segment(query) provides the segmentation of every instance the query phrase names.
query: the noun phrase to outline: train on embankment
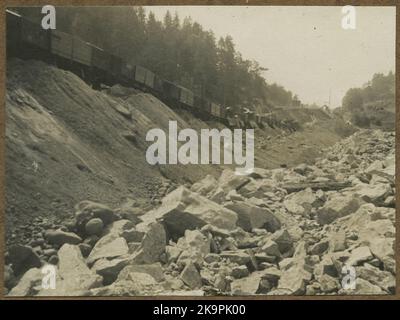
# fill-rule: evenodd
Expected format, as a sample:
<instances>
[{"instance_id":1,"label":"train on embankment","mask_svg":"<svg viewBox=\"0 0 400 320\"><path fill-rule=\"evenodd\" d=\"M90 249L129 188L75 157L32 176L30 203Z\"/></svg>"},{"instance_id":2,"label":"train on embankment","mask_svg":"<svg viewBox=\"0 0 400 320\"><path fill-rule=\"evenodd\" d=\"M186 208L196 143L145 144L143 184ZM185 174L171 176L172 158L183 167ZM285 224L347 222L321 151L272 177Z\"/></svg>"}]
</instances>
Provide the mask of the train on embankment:
<instances>
[{"instance_id":1,"label":"train on embankment","mask_svg":"<svg viewBox=\"0 0 400 320\"><path fill-rule=\"evenodd\" d=\"M269 126L285 128L291 130L297 127L288 120L278 121L272 113L258 114L246 108L238 114L234 114L232 108L210 101L207 97L195 95L191 90L162 78L148 69L138 65L133 65L121 58L77 37L65 32L54 29L43 29L40 23L32 21L10 10L6 10L6 39L7 57L16 57L24 59L36 59L44 61L74 73L97 89L102 84L111 86L117 84L129 87L133 87L145 92L151 93L172 108L185 108L197 116L204 119L215 119L231 127L250 128Z\"/></svg>"}]
</instances>

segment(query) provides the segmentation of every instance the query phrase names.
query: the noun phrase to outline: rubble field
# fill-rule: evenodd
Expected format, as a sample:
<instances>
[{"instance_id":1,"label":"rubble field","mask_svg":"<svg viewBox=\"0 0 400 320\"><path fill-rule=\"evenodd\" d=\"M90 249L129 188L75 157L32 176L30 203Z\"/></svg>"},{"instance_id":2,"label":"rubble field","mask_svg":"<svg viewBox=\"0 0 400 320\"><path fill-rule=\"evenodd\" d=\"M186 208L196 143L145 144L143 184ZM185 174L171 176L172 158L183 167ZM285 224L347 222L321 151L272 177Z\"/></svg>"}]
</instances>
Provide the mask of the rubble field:
<instances>
[{"instance_id":1,"label":"rubble field","mask_svg":"<svg viewBox=\"0 0 400 320\"><path fill-rule=\"evenodd\" d=\"M351 136L335 144L312 163L304 163L292 167L271 169L257 168L247 176L235 175L233 170L225 169L219 176L209 175L192 184L182 185L166 193L160 205L148 208L138 201L132 201L113 209L102 203L85 200L76 204L74 215L57 223L43 217L35 217L23 227L31 233L24 243L9 245L6 255L5 283L8 296L126 296L149 295L195 296L216 295L381 295L395 294L395 263L394 254L395 232L395 133L376 130L360 130ZM52 264L56 271L56 288L43 289L41 267L45 264Z\"/></svg>"}]
</instances>

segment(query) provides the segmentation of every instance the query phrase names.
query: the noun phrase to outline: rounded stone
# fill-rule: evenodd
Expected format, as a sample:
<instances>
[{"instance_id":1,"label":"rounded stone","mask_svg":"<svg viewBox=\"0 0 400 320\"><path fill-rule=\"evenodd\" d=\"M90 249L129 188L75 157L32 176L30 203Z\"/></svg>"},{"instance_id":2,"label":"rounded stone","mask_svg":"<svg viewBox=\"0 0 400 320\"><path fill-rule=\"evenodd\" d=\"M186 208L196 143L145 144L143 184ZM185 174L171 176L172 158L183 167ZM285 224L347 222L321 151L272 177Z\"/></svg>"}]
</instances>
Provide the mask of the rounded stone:
<instances>
[{"instance_id":1,"label":"rounded stone","mask_svg":"<svg viewBox=\"0 0 400 320\"><path fill-rule=\"evenodd\" d=\"M87 234L90 235L99 235L102 231L104 226L103 221L99 218L93 218L86 223L85 228Z\"/></svg>"}]
</instances>

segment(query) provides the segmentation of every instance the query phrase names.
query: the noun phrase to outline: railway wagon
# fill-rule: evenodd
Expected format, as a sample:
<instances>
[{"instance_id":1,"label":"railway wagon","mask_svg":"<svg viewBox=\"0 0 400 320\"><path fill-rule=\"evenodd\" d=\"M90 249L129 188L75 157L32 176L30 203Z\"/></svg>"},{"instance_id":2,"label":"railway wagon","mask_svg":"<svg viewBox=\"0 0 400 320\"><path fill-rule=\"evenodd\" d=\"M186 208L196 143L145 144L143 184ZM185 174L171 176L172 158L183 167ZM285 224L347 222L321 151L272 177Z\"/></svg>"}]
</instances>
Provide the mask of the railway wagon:
<instances>
[{"instance_id":1,"label":"railway wagon","mask_svg":"<svg viewBox=\"0 0 400 320\"><path fill-rule=\"evenodd\" d=\"M179 102L180 93L180 89L173 83L169 81L165 80L163 82L163 92L162 96L169 102L171 102L175 104Z\"/></svg>"},{"instance_id":2,"label":"railway wagon","mask_svg":"<svg viewBox=\"0 0 400 320\"><path fill-rule=\"evenodd\" d=\"M141 85L152 90L154 89L155 75L154 73L150 71L143 67L136 65L134 68L134 80Z\"/></svg>"},{"instance_id":3,"label":"railway wagon","mask_svg":"<svg viewBox=\"0 0 400 320\"><path fill-rule=\"evenodd\" d=\"M159 97L162 97L163 89L163 79L156 75L155 74L154 81L154 90Z\"/></svg>"},{"instance_id":4,"label":"railway wagon","mask_svg":"<svg viewBox=\"0 0 400 320\"><path fill-rule=\"evenodd\" d=\"M37 54L41 54L45 53L48 54L50 47L50 32L42 28L40 24L24 18L21 18L20 33L21 48L25 51L29 51L35 58Z\"/></svg>"},{"instance_id":5,"label":"railway wagon","mask_svg":"<svg viewBox=\"0 0 400 320\"><path fill-rule=\"evenodd\" d=\"M183 104L190 107L194 107L194 96L192 92L192 91L183 87L179 87L180 91L180 94L179 101Z\"/></svg>"},{"instance_id":6,"label":"railway wagon","mask_svg":"<svg viewBox=\"0 0 400 320\"><path fill-rule=\"evenodd\" d=\"M155 74L152 72L146 69L145 84L148 87L152 89L154 89Z\"/></svg>"},{"instance_id":7,"label":"railway wagon","mask_svg":"<svg viewBox=\"0 0 400 320\"><path fill-rule=\"evenodd\" d=\"M217 104L213 102L211 102L211 113L214 117L221 118L221 109L220 105Z\"/></svg>"},{"instance_id":8,"label":"railway wagon","mask_svg":"<svg viewBox=\"0 0 400 320\"><path fill-rule=\"evenodd\" d=\"M131 84L131 83L134 79L134 66L131 64L123 60L122 59L121 68L121 77L123 82L126 83Z\"/></svg>"},{"instance_id":9,"label":"railway wagon","mask_svg":"<svg viewBox=\"0 0 400 320\"><path fill-rule=\"evenodd\" d=\"M21 21L21 16L18 14L8 10L6 10L6 40L7 56L13 56L17 54L20 48L20 43Z\"/></svg>"},{"instance_id":10,"label":"railway wagon","mask_svg":"<svg viewBox=\"0 0 400 320\"><path fill-rule=\"evenodd\" d=\"M50 50L52 54L66 59L71 60L72 58L73 43L73 39L71 35L57 30L52 30L51 35L51 45Z\"/></svg>"},{"instance_id":11,"label":"railway wagon","mask_svg":"<svg viewBox=\"0 0 400 320\"><path fill-rule=\"evenodd\" d=\"M72 42L72 60L76 62L86 66L91 66L92 49L88 44L88 43L76 37L73 37Z\"/></svg>"},{"instance_id":12,"label":"railway wagon","mask_svg":"<svg viewBox=\"0 0 400 320\"><path fill-rule=\"evenodd\" d=\"M119 57L114 55L110 55L110 67L109 72L114 78L118 79L121 77L122 71L123 60Z\"/></svg>"},{"instance_id":13,"label":"railway wagon","mask_svg":"<svg viewBox=\"0 0 400 320\"><path fill-rule=\"evenodd\" d=\"M111 68L111 55L106 52L102 49L92 44L88 44L91 48L92 55L91 56L91 66L94 68L104 72L110 72Z\"/></svg>"}]
</instances>

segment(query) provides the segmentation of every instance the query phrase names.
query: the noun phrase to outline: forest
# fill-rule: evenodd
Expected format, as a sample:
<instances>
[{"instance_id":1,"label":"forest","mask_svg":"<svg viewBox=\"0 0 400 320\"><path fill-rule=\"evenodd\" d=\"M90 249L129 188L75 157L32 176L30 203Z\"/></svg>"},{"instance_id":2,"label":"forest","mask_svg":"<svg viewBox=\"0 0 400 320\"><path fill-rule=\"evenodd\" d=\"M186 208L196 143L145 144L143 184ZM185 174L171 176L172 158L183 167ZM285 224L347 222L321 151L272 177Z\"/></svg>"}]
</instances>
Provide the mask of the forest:
<instances>
[{"instance_id":1,"label":"forest","mask_svg":"<svg viewBox=\"0 0 400 320\"><path fill-rule=\"evenodd\" d=\"M385 114L390 117L392 113L393 120L394 122L395 102L395 74L391 71L386 75L379 73L374 74L371 80L366 83L360 88L352 88L348 90L343 99L342 103L342 107L344 111L350 114L351 120L355 125L362 127L370 127L371 125L382 126L382 117Z\"/></svg>"},{"instance_id":2,"label":"forest","mask_svg":"<svg viewBox=\"0 0 400 320\"><path fill-rule=\"evenodd\" d=\"M262 112L268 111L272 106L300 106L301 103L296 95L275 83L268 83L263 75L267 68L252 60L245 59L236 48L234 41L230 35L217 39L212 30L206 30L198 23L194 21L189 17L181 17L176 13L167 12L162 21L157 20L154 14L142 7L56 7L57 29L70 33L96 45L134 64L141 65L158 74L165 79L172 81L191 90L197 95L203 95L211 100L236 109L244 107ZM40 11L40 7L14 8L21 14L34 20L40 20L43 16Z\"/></svg>"}]
</instances>

